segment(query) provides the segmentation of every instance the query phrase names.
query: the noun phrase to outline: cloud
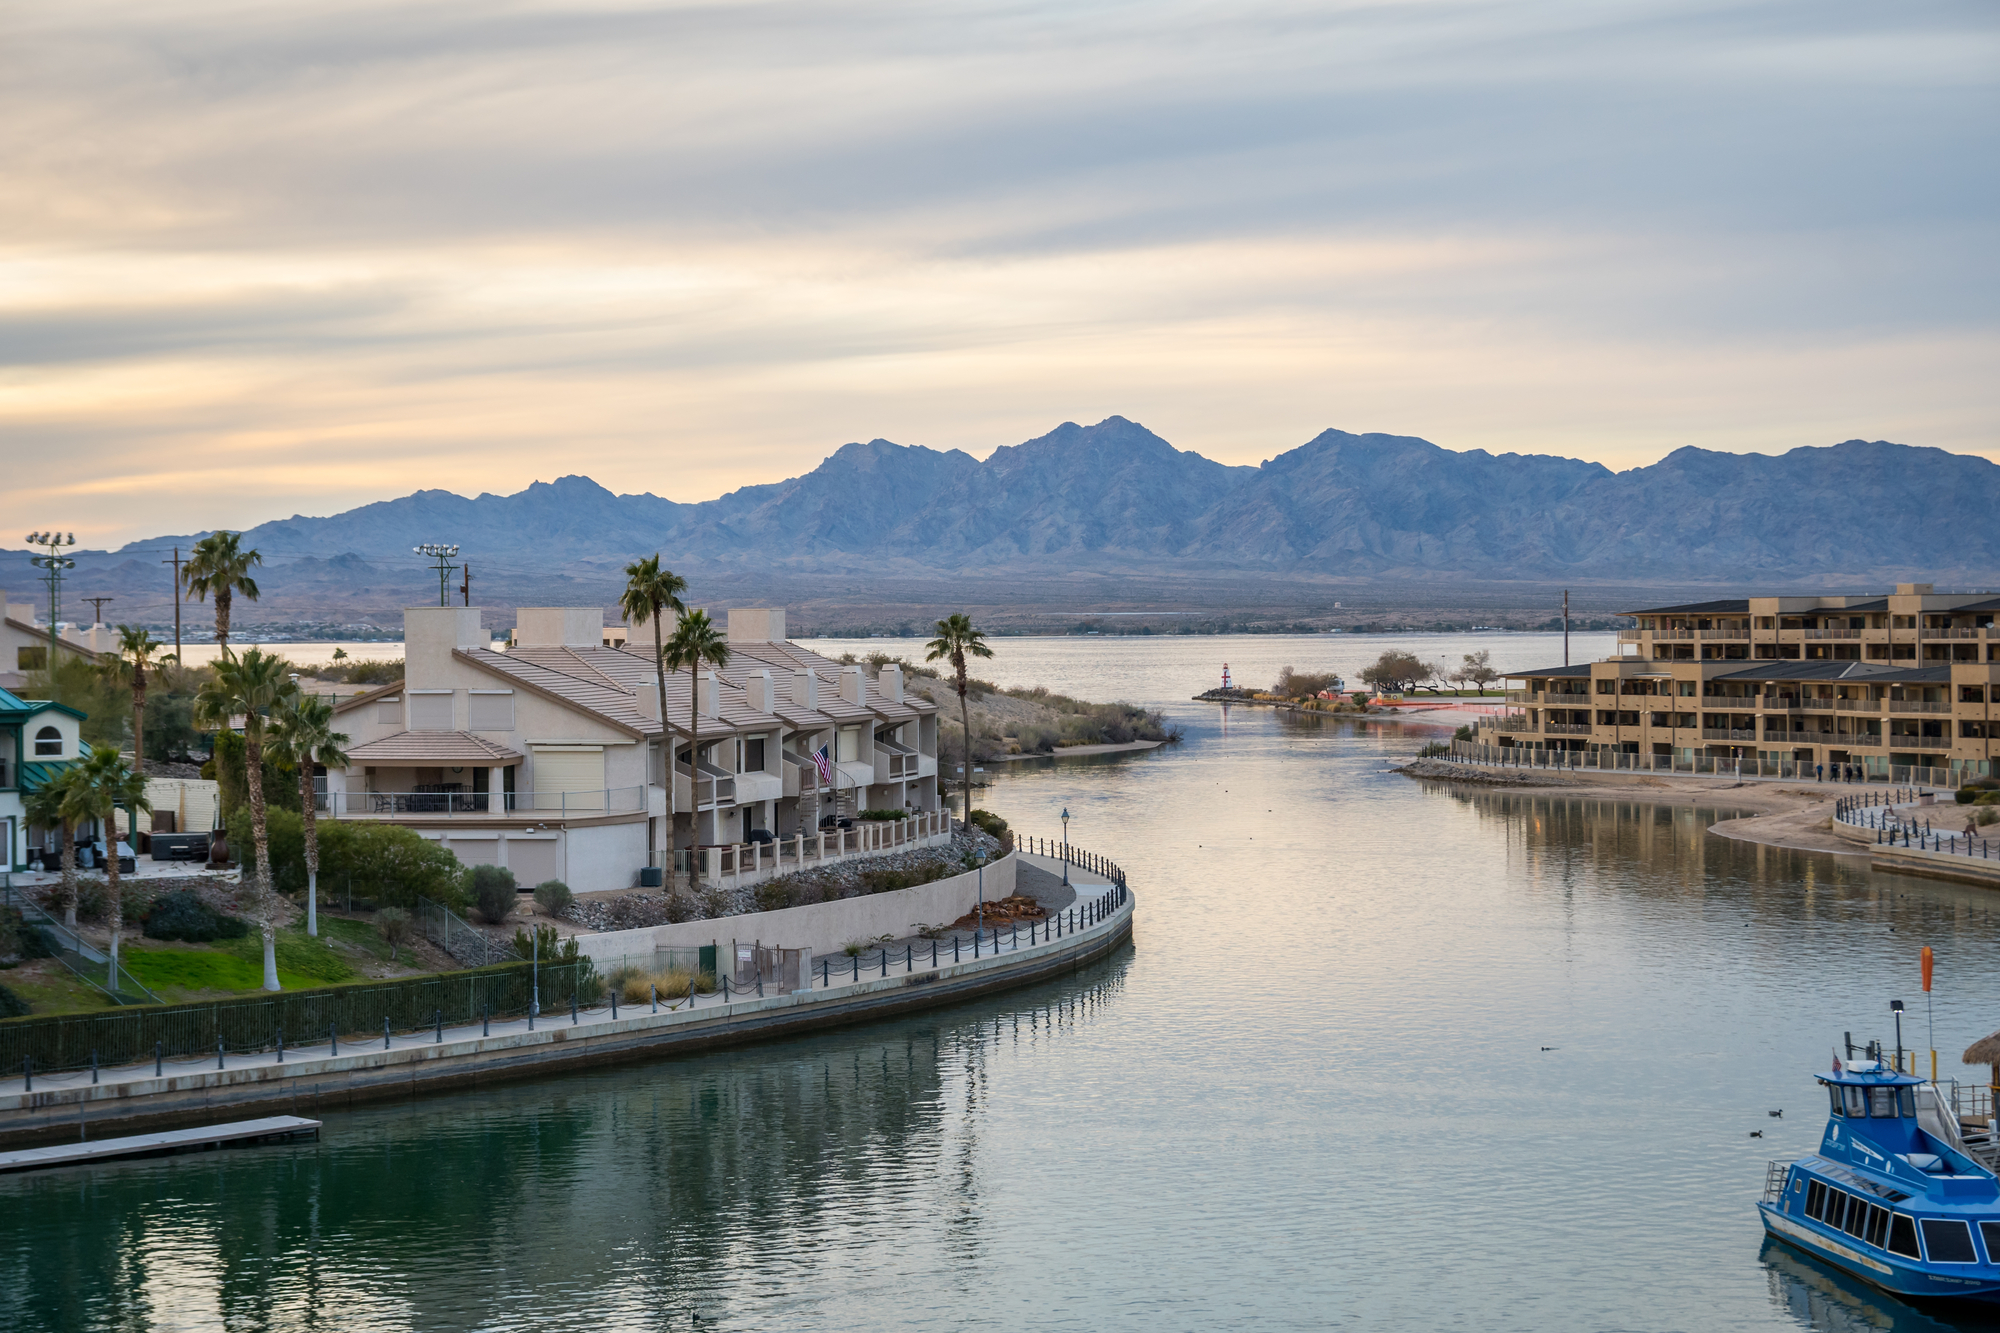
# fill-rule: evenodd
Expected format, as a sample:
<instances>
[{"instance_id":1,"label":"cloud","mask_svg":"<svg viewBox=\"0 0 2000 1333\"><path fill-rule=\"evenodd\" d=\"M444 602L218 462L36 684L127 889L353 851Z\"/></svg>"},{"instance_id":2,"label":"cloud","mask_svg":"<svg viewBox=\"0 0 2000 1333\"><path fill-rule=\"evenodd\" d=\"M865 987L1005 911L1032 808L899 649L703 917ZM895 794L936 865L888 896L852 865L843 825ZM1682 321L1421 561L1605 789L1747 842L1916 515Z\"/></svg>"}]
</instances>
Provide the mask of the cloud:
<instances>
[{"instance_id":1,"label":"cloud","mask_svg":"<svg viewBox=\"0 0 2000 1333\"><path fill-rule=\"evenodd\" d=\"M1988 6L1735 3L970 4L324 4L79 3L14 16L0 123L0 420L17 504L114 541L168 526L178 530L336 508L425 486L503 491L568 470L686 500L803 471L843 440L878 436L975 452L1118 411L1225 462L1256 462L1330 425L1423 434L1450 447L1549 450L1630 467L1679 445L1772 450L1860 435L1974 450L1994 444L1993 116L2000 22Z\"/></svg>"}]
</instances>

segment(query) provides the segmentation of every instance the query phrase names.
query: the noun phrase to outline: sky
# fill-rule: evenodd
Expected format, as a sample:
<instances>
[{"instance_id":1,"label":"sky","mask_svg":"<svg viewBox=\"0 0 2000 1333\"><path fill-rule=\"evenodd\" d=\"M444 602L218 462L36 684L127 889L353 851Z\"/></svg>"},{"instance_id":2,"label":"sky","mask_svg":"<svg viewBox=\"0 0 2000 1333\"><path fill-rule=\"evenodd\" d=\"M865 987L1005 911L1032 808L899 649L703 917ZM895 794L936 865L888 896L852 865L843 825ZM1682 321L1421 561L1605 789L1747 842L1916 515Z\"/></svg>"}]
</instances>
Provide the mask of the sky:
<instances>
[{"instance_id":1,"label":"sky","mask_svg":"<svg viewBox=\"0 0 2000 1333\"><path fill-rule=\"evenodd\" d=\"M0 510L13 526L74 529L82 546L343 509L425 487L505 493L570 472L688 502L805 472L845 441L878 438L975 453L1118 413L1218 461L1255 464L1331 428L1419 435L1449 448L1567 454L1627 469L1683 446L1771 452L1862 437L2000 456L2000 283L1996 283L2000 11L1990 4L1592 0L1154 3L639 3L30 0L0 11Z\"/></svg>"}]
</instances>

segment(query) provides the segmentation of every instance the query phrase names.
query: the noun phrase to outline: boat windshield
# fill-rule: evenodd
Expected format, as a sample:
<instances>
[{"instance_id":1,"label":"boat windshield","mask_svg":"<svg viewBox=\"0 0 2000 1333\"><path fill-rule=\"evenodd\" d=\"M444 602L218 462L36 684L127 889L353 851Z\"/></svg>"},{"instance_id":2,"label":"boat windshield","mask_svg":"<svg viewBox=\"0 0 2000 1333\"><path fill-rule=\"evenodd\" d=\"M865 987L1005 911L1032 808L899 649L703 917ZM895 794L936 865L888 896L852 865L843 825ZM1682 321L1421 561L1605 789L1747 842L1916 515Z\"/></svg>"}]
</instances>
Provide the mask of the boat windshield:
<instances>
[{"instance_id":1,"label":"boat windshield","mask_svg":"<svg viewBox=\"0 0 2000 1333\"><path fill-rule=\"evenodd\" d=\"M1911 1087L1880 1086L1870 1087L1828 1084L1832 1115L1856 1118L1909 1118L1918 1115L1914 1091Z\"/></svg>"}]
</instances>

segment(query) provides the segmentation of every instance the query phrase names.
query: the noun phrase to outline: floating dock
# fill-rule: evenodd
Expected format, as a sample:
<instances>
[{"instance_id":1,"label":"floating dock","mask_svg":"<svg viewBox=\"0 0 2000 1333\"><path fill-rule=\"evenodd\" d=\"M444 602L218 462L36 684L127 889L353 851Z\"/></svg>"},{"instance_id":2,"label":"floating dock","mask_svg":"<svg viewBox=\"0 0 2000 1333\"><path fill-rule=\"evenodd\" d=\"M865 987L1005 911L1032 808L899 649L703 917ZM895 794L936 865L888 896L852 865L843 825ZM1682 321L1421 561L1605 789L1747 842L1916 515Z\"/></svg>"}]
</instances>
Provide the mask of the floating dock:
<instances>
[{"instance_id":1,"label":"floating dock","mask_svg":"<svg viewBox=\"0 0 2000 1333\"><path fill-rule=\"evenodd\" d=\"M65 1144L0 1153L0 1173L40 1169L125 1158L161 1155L247 1145L273 1140L318 1136L322 1121L287 1115L231 1122L211 1126Z\"/></svg>"}]
</instances>

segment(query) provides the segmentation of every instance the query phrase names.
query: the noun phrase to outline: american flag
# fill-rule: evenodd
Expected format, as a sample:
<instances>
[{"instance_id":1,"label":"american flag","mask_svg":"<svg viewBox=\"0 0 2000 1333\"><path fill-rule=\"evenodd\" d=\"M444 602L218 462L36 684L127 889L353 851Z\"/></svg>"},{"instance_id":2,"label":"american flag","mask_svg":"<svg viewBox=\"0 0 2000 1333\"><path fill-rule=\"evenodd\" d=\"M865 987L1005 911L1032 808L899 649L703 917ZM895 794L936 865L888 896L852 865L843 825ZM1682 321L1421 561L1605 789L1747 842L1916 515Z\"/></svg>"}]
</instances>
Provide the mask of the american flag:
<instances>
[{"instance_id":1,"label":"american flag","mask_svg":"<svg viewBox=\"0 0 2000 1333\"><path fill-rule=\"evenodd\" d=\"M827 746L823 744L812 753L812 758L816 767L820 780L824 784L831 785L833 781L833 772Z\"/></svg>"}]
</instances>

